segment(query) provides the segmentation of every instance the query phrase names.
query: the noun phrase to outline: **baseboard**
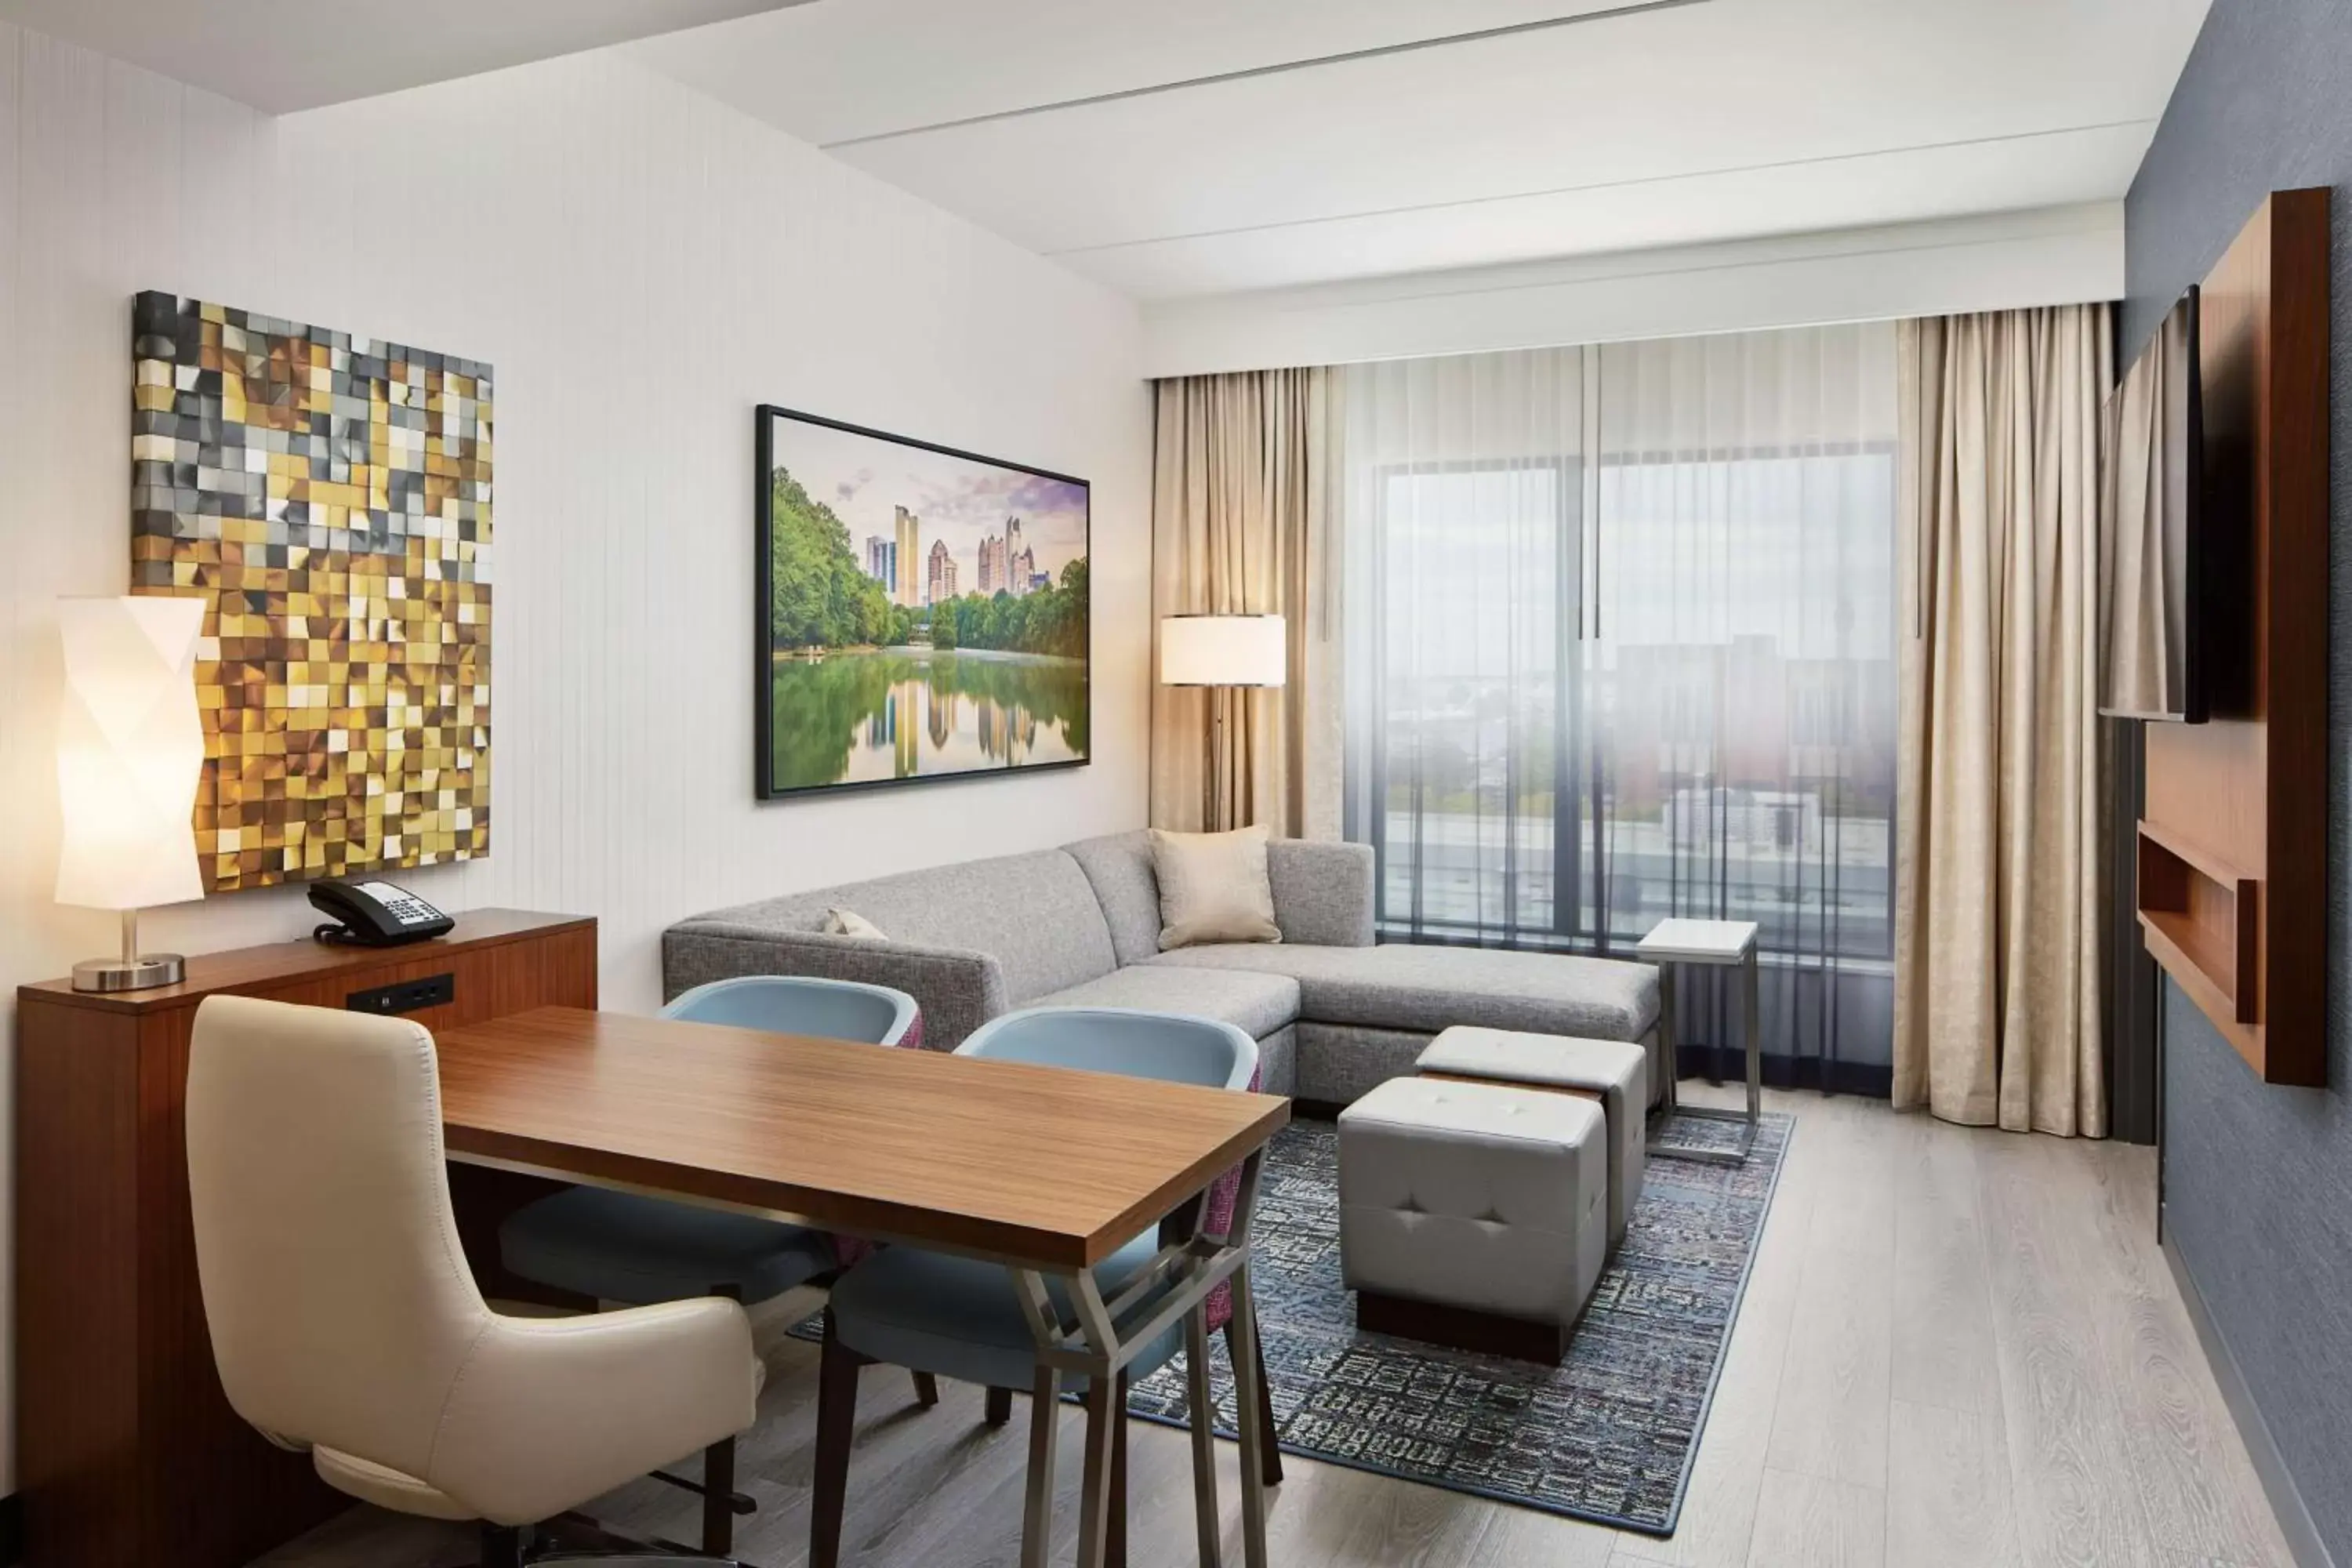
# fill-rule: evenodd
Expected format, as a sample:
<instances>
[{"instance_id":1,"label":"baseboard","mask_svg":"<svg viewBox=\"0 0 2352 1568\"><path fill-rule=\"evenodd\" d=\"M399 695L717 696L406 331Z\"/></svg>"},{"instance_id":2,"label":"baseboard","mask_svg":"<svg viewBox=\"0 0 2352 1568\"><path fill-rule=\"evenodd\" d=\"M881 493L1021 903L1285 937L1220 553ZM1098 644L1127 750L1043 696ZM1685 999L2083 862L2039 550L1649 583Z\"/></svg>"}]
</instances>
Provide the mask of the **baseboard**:
<instances>
[{"instance_id":1,"label":"baseboard","mask_svg":"<svg viewBox=\"0 0 2352 1568\"><path fill-rule=\"evenodd\" d=\"M2228 1344L2221 1333L2185 1261L2168 1235L2160 1247L2225 1403L2235 1421L2256 1473L2298 1568L2336 1568L2336 1561L2324 1542L2281 1452Z\"/></svg>"}]
</instances>

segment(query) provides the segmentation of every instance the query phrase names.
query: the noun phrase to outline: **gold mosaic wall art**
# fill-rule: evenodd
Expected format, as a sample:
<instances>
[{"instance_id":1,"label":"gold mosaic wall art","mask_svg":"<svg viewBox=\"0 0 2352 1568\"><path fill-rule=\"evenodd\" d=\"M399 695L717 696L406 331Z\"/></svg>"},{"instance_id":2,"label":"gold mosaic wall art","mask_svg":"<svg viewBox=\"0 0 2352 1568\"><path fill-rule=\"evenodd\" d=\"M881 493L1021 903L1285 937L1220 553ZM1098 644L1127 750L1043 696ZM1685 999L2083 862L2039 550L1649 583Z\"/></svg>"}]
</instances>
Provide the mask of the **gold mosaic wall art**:
<instances>
[{"instance_id":1,"label":"gold mosaic wall art","mask_svg":"<svg viewBox=\"0 0 2352 1568\"><path fill-rule=\"evenodd\" d=\"M208 748L194 826L211 891L479 858L488 852L493 376L488 364L149 291L134 301L133 591L199 595L208 602L196 675Z\"/></svg>"}]
</instances>

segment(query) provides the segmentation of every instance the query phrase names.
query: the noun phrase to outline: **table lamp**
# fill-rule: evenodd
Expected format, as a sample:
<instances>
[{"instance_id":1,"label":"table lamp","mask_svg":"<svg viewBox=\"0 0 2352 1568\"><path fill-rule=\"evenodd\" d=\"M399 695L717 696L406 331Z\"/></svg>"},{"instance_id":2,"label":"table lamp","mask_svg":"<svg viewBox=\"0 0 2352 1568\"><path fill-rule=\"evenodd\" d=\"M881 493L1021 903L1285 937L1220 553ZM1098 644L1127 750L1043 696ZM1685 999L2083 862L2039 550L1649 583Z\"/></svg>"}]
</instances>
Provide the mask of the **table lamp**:
<instances>
[{"instance_id":1,"label":"table lamp","mask_svg":"<svg viewBox=\"0 0 2352 1568\"><path fill-rule=\"evenodd\" d=\"M180 955L141 953L137 913L143 907L195 900L204 894L192 820L205 746L192 671L205 610L203 599L170 596L127 596L58 600L58 611L64 648L65 689L57 751L64 837L55 889L58 903L121 911L121 956L75 964L74 989L109 993L173 984L184 977Z\"/></svg>"},{"instance_id":2,"label":"table lamp","mask_svg":"<svg viewBox=\"0 0 2352 1568\"><path fill-rule=\"evenodd\" d=\"M1189 615L1163 617L1160 624L1160 682L1165 686L1213 688L1278 688L1286 684L1287 655L1286 618L1277 615ZM1225 773L1225 723L1222 708L1212 701L1213 722L1211 764L1204 784L1202 824L1208 831L1222 831L1235 826L1225 820L1217 782Z\"/></svg>"}]
</instances>

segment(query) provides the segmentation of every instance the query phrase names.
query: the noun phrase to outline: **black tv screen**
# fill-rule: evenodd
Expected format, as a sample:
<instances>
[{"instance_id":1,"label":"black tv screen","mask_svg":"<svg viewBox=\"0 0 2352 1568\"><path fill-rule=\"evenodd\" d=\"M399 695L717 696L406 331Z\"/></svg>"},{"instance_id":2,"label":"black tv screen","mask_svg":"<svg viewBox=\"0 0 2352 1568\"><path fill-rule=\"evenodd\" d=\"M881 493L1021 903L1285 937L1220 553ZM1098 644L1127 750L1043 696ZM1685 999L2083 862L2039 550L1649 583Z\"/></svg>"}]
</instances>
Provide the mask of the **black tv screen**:
<instances>
[{"instance_id":1,"label":"black tv screen","mask_svg":"<svg viewBox=\"0 0 2352 1568\"><path fill-rule=\"evenodd\" d=\"M2184 295L2110 395L2105 412L2107 460L2102 481L2099 538L2098 707L2103 715L2201 723L2208 717L2208 662L2200 645L2206 629L2199 588L2204 574L2204 439L2200 368L2200 296L2194 287Z\"/></svg>"}]
</instances>

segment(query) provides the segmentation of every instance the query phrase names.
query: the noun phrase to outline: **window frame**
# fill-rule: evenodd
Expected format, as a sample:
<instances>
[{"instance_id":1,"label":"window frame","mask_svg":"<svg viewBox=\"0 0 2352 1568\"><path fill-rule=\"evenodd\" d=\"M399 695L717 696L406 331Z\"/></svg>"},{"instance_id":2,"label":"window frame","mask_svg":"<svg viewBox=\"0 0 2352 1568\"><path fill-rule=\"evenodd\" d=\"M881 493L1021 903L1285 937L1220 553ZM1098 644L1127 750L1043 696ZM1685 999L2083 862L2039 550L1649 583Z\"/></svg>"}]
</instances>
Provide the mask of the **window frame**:
<instances>
[{"instance_id":1,"label":"window frame","mask_svg":"<svg viewBox=\"0 0 2352 1568\"><path fill-rule=\"evenodd\" d=\"M1887 462L1890 529L1897 529L1899 444L1892 440L1843 440L1706 448L1656 447L1588 456L1597 441L1599 354L1588 354L1585 375L1586 450L1544 458L1498 458L1373 465L1372 556L1366 595L1377 618L1367 645L1377 650L1387 647L1391 488L1397 479L1435 475L1549 470L1554 474L1561 600L1555 607L1558 676L1554 698L1551 919L1547 926L1521 922L1517 872L1508 873L1501 922L1432 917L1425 908L1424 835L1414 834L1410 854L1411 910L1398 913L1389 908L1390 874L1398 850L1390 842L1389 778L1391 759L1386 659L1371 658L1366 711L1373 730L1361 752L1348 750L1369 775L1345 793L1344 836L1374 850L1374 922L1380 936L1431 944L1496 946L1605 956L1636 940L1612 930L1609 916L1612 815L1597 805L1609 798L1606 752L1591 733L1587 668L1580 645L1602 639L1607 526L1599 503L1602 476L1610 468L1667 465L1725 466L1793 458L1876 458ZM1832 942L1828 929L1819 931L1818 959L1844 968L1892 965L1898 798L1890 792L1885 819L1884 942L1868 949ZM1893 637L1887 661L1896 674L1896 724L1899 721L1901 641L1907 635L1900 613L1901 553L1898 538L1889 551ZM1823 858L1816 916L1825 928L1835 920L1832 900L1842 862L1833 852ZM1714 854L1712 903L1721 908L1729 897L1728 860ZM1710 790L1717 820L1727 823L1730 791L1718 784ZM1425 814L1418 757L1412 788L1413 815ZM1683 906L1679 879L1669 902ZM1516 762L1506 762L1507 776L1519 777Z\"/></svg>"}]
</instances>

